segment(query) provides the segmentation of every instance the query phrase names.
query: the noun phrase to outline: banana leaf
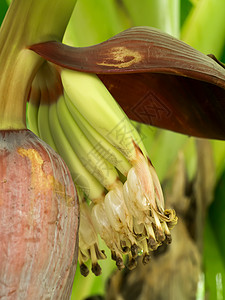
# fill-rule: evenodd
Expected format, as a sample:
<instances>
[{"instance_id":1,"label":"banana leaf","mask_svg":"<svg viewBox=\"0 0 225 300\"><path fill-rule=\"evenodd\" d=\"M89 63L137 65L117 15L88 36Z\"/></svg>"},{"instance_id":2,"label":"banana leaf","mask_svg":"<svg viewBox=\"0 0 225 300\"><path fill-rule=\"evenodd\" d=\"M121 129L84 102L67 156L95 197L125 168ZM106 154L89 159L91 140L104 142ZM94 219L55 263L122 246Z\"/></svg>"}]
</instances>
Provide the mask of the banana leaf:
<instances>
[{"instance_id":1,"label":"banana leaf","mask_svg":"<svg viewBox=\"0 0 225 300\"><path fill-rule=\"evenodd\" d=\"M0 26L3 20L5 15L8 8L8 5L6 1L4 0L0 0Z\"/></svg>"}]
</instances>

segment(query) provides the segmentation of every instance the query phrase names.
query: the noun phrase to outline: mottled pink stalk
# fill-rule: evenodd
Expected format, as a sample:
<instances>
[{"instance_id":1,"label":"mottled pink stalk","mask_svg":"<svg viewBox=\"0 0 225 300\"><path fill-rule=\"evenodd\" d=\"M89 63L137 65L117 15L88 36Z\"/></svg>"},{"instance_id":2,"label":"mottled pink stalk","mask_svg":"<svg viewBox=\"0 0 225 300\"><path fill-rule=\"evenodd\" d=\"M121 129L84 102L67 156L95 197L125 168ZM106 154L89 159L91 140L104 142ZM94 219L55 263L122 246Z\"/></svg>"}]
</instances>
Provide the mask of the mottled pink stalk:
<instances>
[{"instance_id":1,"label":"mottled pink stalk","mask_svg":"<svg viewBox=\"0 0 225 300\"><path fill-rule=\"evenodd\" d=\"M69 299L71 292L76 267L78 243L77 238L79 219L79 210L76 191L69 172L64 162L52 149L28 130L0 131L0 299L8 300L23 299Z\"/></svg>"}]
</instances>

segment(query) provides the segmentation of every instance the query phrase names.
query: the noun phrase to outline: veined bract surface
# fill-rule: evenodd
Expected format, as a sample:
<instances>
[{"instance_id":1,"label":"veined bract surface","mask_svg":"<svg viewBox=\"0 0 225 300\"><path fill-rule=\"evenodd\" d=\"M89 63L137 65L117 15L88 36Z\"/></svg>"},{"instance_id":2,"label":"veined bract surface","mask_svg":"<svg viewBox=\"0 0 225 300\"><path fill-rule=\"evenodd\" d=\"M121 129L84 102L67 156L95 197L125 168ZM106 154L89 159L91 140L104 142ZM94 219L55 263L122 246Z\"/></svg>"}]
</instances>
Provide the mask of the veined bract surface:
<instances>
[{"instance_id":1,"label":"veined bract surface","mask_svg":"<svg viewBox=\"0 0 225 300\"><path fill-rule=\"evenodd\" d=\"M0 132L0 254L0 298L9 300L14 299L69 299L71 292L76 266L78 244L77 240L78 224L78 210L77 194L69 172L63 160L46 144L28 130L4 130Z\"/></svg>"}]
</instances>

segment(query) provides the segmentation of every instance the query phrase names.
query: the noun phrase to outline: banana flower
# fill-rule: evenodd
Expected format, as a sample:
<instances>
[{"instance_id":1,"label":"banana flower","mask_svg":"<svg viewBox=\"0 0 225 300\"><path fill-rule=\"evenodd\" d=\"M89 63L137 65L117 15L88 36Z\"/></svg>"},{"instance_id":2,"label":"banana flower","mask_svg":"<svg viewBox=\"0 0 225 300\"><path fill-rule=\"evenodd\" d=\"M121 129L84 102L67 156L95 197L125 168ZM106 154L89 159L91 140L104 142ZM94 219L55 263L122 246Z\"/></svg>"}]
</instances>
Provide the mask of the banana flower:
<instances>
[{"instance_id":1,"label":"banana flower","mask_svg":"<svg viewBox=\"0 0 225 300\"><path fill-rule=\"evenodd\" d=\"M87 47L73 47L57 41L49 41L32 45L29 48L62 70L67 69L96 75L105 86L130 119L162 128L193 136L214 139L225 139L225 131L224 113L225 107L225 78L224 65L212 55L204 55L183 42L155 28L143 27L134 27L120 33L106 41L99 44ZM122 195L118 185L112 193L106 184L105 186L108 192L101 204L97 203L102 201L93 199L92 219L98 232L109 248L118 268L124 268L122 254L128 254L127 268L133 269L136 265L137 252L143 254L143 263L149 262L151 252L164 242L171 243L170 229L176 224L177 219L173 210L164 210L163 198L154 168L151 163L143 162L139 150L137 156L133 161L127 157L129 163L134 167L137 160L136 168L131 168L124 174L127 180L124 184ZM98 276L100 268L91 255L87 255L88 246L84 251L80 248L79 260L84 274L88 273L84 263L90 257L93 264L92 271ZM124 212L119 215L113 211L116 201L115 199L120 199L120 209ZM67 82L63 80L65 93L69 92L71 98L76 98L76 93L70 94ZM159 196L155 196L156 202L151 202L145 194L154 194L153 189ZM117 222L112 218L115 214L123 225L119 230ZM95 254L100 259L104 258L104 254L98 249ZM81 100L77 106L79 110L82 105ZM84 97L83 102L92 104ZM152 187L148 184L153 179ZM74 77L74 86L76 83L76 77ZM95 120L93 127L99 121ZM117 148L122 152L122 146ZM143 177L148 181L147 186ZM109 134L105 137L110 140ZM125 216L131 215L130 219Z\"/></svg>"},{"instance_id":2,"label":"banana flower","mask_svg":"<svg viewBox=\"0 0 225 300\"><path fill-rule=\"evenodd\" d=\"M76 1L70 0L65 1L25 0L21 1L13 0L0 31L0 130L19 130L26 129L26 108L28 100L28 120L31 128L63 157L68 166L80 196L81 221L79 258L82 274L86 276L88 272L85 262L91 258L93 271L97 276L102 272L97 260L106 258L104 252L99 249L97 233L105 240L119 269L124 268L123 255L127 255L128 261L127 266L131 269L136 266L138 256L143 255L143 264L149 261L150 253L163 243L171 243L170 229L176 224L177 218L173 210L164 208L163 194L154 168L135 130L127 117L133 120L193 136L214 139L225 139L225 75L224 66L212 55L207 56L169 35L154 28L146 27L137 27L128 29L102 43L89 47L75 48L62 43L63 35ZM122 127L126 129L126 136L118 137Z\"/></svg>"}]
</instances>

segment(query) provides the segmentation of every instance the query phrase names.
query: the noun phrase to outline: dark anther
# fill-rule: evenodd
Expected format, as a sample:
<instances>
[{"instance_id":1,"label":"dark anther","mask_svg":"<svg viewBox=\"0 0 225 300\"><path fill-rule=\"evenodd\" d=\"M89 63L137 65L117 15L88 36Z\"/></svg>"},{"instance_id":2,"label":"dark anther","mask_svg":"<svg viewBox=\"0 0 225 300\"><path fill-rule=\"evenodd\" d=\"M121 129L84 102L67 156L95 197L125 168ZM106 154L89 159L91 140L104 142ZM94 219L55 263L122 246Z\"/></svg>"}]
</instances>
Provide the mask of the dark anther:
<instances>
[{"instance_id":1,"label":"dark anther","mask_svg":"<svg viewBox=\"0 0 225 300\"><path fill-rule=\"evenodd\" d=\"M89 270L87 266L85 264L81 264L80 267L80 273L85 277L89 274Z\"/></svg>"},{"instance_id":2,"label":"dark anther","mask_svg":"<svg viewBox=\"0 0 225 300\"><path fill-rule=\"evenodd\" d=\"M131 258L128 263L127 266L127 268L130 270L134 270L132 269L136 268L137 264L137 260L133 258Z\"/></svg>"},{"instance_id":3,"label":"dark anther","mask_svg":"<svg viewBox=\"0 0 225 300\"><path fill-rule=\"evenodd\" d=\"M100 275L102 270L101 269L100 265L97 263L96 263L92 265L92 272L97 276L99 276Z\"/></svg>"},{"instance_id":4,"label":"dark anther","mask_svg":"<svg viewBox=\"0 0 225 300\"><path fill-rule=\"evenodd\" d=\"M144 254L142 261L143 264L145 265L149 263L150 259L151 258L149 254L145 253L147 254Z\"/></svg>"},{"instance_id":5,"label":"dark anther","mask_svg":"<svg viewBox=\"0 0 225 300\"><path fill-rule=\"evenodd\" d=\"M131 247L131 251L132 257L135 257L133 258L137 257L138 253L138 246L135 244L134 243Z\"/></svg>"},{"instance_id":6,"label":"dark anther","mask_svg":"<svg viewBox=\"0 0 225 300\"><path fill-rule=\"evenodd\" d=\"M118 257L116 259L116 264L118 269L121 270L124 268L124 264L122 258Z\"/></svg>"}]
</instances>

